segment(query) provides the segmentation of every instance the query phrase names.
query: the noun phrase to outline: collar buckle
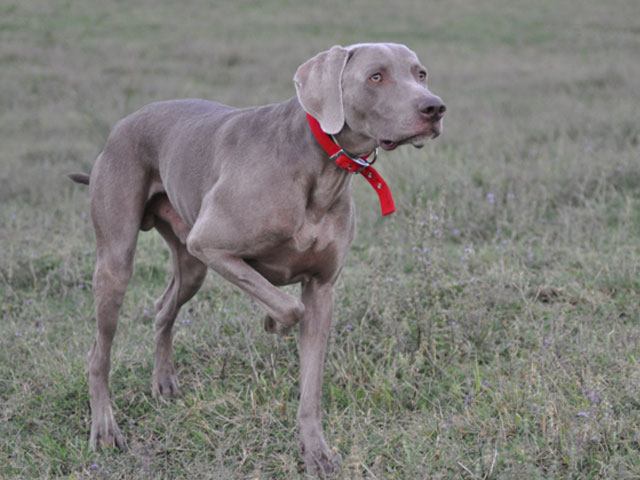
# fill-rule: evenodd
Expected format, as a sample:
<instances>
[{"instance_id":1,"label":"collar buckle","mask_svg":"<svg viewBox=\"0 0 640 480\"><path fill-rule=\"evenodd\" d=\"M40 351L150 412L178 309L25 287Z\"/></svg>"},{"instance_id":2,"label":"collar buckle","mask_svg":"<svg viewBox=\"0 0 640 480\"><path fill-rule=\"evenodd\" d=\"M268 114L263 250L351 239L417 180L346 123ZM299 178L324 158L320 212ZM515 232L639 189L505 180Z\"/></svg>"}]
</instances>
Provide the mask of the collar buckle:
<instances>
[{"instance_id":1,"label":"collar buckle","mask_svg":"<svg viewBox=\"0 0 640 480\"><path fill-rule=\"evenodd\" d=\"M330 156L330 159L335 162L339 157L344 156L356 164L360 165L360 169L354 170L352 169L356 167L349 166L347 169L350 173L361 173L367 168L373 165L377 159L378 153L378 146L372 152L367 155L363 157L354 157L350 155L345 151L342 148L334 154ZM373 154L373 159L369 162L368 159Z\"/></svg>"}]
</instances>

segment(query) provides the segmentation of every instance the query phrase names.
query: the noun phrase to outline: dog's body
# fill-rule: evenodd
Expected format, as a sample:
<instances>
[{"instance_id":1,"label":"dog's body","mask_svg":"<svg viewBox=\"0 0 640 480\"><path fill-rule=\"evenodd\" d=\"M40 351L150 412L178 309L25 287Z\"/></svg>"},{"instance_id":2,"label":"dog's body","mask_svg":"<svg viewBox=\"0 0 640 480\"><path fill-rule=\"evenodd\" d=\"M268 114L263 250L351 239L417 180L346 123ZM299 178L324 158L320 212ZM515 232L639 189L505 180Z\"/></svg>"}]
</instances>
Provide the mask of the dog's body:
<instances>
[{"instance_id":1,"label":"dog's body","mask_svg":"<svg viewBox=\"0 0 640 480\"><path fill-rule=\"evenodd\" d=\"M361 44L345 48L335 47L314 57L301 66L295 76L297 96L281 104L241 109L201 100L179 100L151 104L117 123L88 178L80 174L70 175L76 182L90 183L92 217L96 233L97 251L94 288L98 332L89 356L89 380L92 416L91 445L125 445L110 408L108 381L111 346L126 286L131 276L138 231L156 228L169 244L175 272L166 290L156 303L156 354L152 388L154 396L178 394L178 383L173 364L171 330L180 307L195 294L203 282L208 266L255 298L266 311L265 330L283 334L299 322L301 396L298 417L302 451L308 470L331 474L337 467L336 455L326 444L321 426L320 399L325 348L330 329L333 304L333 286L341 270L355 231L355 211L351 194L351 175L331 161L307 125L306 112L316 117L325 132L334 135L339 145L353 156L364 155L379 145L389 150L404 142L420 146L424 140L438 136L445 108L441 100L426 89L426 71L412 51L397 44ZM301 282L301 299L290 296L274 286Z\"/></svg>"}]
</instances>

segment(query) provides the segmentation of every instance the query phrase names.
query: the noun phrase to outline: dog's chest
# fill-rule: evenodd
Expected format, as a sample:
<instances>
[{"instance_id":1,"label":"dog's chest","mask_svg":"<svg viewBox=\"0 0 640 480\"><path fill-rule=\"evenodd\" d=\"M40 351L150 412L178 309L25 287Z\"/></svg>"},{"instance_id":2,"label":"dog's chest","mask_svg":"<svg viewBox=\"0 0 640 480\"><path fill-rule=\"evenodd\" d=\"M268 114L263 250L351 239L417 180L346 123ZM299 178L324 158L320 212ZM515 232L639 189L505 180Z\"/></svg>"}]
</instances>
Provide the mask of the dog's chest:
<instances>
[{"instance_id":1,"label":"dog's chest","mask_svg":"<svg viewBox=\"0 0 640 480\"><path fill-rule=\"evenodd\" d=\"M305 221L302 226L286 241L263 255L248 262L272 283L276 285L283 285L304 281L313 276L332 278L342 266L346 252L351 241L350 228L340 229L339 226L344 223L344 218L337 222L335 218L328 217L319 222Z\"/></svg>"}]
</instances>

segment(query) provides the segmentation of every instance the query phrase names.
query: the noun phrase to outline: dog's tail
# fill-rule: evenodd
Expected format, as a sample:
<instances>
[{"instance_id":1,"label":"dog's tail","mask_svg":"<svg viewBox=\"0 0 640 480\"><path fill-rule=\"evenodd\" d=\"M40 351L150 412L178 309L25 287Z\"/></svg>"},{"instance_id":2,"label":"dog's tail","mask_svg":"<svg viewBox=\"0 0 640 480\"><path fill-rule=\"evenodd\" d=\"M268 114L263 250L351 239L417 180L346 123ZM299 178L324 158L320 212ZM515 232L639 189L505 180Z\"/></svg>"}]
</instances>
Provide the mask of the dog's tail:
<instances>
[{"instance_id":1,"label":"dog's tail","mask_svg":"<svg viewBox=\"0 0 640 480\"><path fill-rule=\"evenodd\" d=\"M89 181L90 177L88 174L82 173L71 173L67 175L70 179L77 183L88 185L89 185Z\"/></svg>"}]
</instances>

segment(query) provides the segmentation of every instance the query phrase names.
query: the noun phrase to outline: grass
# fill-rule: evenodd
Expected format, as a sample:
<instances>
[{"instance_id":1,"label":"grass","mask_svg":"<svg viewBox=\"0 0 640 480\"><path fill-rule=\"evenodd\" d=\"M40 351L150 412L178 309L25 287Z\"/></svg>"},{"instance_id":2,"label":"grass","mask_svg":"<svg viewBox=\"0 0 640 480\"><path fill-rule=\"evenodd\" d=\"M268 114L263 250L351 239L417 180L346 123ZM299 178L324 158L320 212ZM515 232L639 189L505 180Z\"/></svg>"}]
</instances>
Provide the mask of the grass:
<instances>
[{"instance_id":1,"label":"grass","mask_svg":"<svg viewBox=\"0 0 640 480\"><path fill-rule=\"evenodd\" d=\"M128 291L113 352L111 386L116 415L131 449L124 453L90 451L86 356L95 330L90 291L94 252L87 191L63 178L68 171L89 170L115 121L148 102L169 98L203 97L241 106L281 101L294 94L291 78L299 63L336 43L397 40L415 49L430 69L430 88L445 99L448 109L444 135L423 150L403 149L381 156L380 168L395 196L398 212L383 220L366 182L357 185L358 233L339 284L323 394L324 425L329 441L343 456L343 478L587 479L640 477L640 160L636 83L640 75L640 10L636 2L562 1L398 2L248 2L77 2L28 0L0 5L0 332L0 478L305 478L297 449L295 416L298 392L295 334L280 340L262 332L261 313L247 297L211 273L202 291L181 311L174 345L184 396L174 401L151 400L153 299L165 288L169 255L156 233L141 233L134 276Z\"/></svg>"}]
</instances>

